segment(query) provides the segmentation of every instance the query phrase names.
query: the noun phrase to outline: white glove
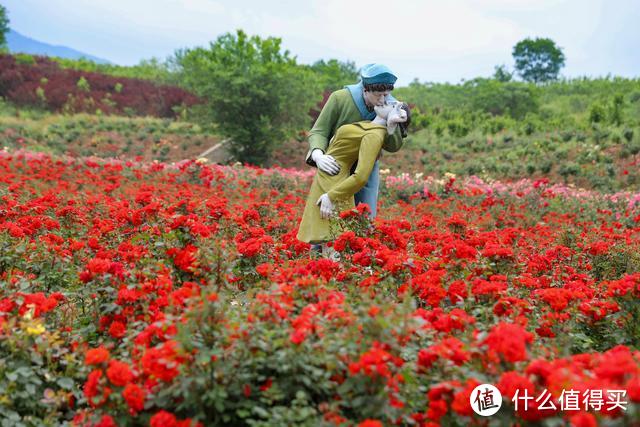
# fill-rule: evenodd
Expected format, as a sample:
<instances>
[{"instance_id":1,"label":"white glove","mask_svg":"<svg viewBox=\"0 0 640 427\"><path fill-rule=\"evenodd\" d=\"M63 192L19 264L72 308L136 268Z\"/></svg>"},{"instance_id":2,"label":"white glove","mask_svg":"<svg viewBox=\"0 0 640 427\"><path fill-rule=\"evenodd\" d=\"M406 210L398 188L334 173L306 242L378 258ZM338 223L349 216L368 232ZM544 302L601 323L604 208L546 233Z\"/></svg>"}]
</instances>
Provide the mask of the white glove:
<instances>
[{"instance_id":1,"label":"white glove","mask_svg":"<svg viewBox=\"0 0 640 427\"><path fill-rule=\"evenodd\" d=\"M407 115L406 111L401 108L403 103L398 102L393 105L393 109L389 113L387 117L387 130L389 135L393 134L397 127L398 123L404 123L407 119Z\"/></svg>"},{"instance_id":2,"label":"white glove","mask_svg":"<svg viewBox=\"0 0 640 427\"><path fill-rule=\"evenodd\" d=\"M332 202L329 197L327 193L323 193L315 204L320 205L320 213L322 219L329 219L333 211L334 207Z\"/></svg>"},{"instance_id":3,"label":"white glove","mask_svg":"<svg viewBox=\"0 0 640 427\"><path fill-rule=\"evenodd\" d=\"M335 175L340 172L340 167L336 160L330 155L326 155L319 149L314 149L311 155L312 159L316 164L319 169L326 173L330 175Z\"/></svg>"}]
</instances>

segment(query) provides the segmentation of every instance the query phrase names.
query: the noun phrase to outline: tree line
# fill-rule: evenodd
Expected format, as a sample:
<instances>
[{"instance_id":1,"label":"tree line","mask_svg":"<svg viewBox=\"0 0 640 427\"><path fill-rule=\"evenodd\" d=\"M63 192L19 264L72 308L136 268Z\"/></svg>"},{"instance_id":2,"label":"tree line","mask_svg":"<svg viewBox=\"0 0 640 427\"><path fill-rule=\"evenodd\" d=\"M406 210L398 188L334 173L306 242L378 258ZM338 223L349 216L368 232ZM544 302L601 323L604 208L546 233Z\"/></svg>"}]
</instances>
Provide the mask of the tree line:
<instances>
[{"instance_id":1,"label":"tree line","mask_svg":"<svg viewBox=\"0 0 640 427\"><path fill-rule=\"evenodd\" d=\"M86 60L76 61L58 60L63 67L121 75L128 73L146 73L160 80L182 86L202 99L204 103L192 107L192 117L198 121L216 124L221 135L234 142L230 145L231 153L240 161L259 165L268 164L272 151L277 144L290 138L301 130L309 127L309 112L321 102L327 93L357 80L358 73L354 62L322 59L311 65L300 64L290 52L282 49L280 38L251 36L241 30L220 35L206 47L180 49L163 63L156 60L142 62L137 68L94 64ZM562 50L551 39L541 38L531 39L527 38L514 46L512 53L515 63L512 72L505 65L497 66L492 80L505 83L514 81L516 73L523 81L538 84L556 80L565 60ZM498 114L506 108L516 117L523 116L531 102L531 89L514 86L493 85L494 90L505 94L501 97L490 97L499 101L489 111ZM6 9L0 5L0 46L6 46L5 34L8 30L9 21ZM501 99L509 99L505 107Z\"/></svg>"}]
</instances>

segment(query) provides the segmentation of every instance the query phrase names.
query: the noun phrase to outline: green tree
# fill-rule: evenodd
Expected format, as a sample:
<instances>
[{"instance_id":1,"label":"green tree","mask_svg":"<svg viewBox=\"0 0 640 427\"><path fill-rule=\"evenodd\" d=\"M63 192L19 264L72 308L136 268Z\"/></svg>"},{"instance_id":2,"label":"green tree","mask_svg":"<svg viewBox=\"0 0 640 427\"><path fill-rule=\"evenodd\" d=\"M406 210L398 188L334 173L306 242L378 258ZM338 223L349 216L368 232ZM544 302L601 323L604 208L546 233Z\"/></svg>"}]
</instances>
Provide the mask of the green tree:
<instances>
[{"instance_id":1,"label":"green tree","mask_svg":"<svg viewBox=\"0 0 640 427\"><path fill-rule=\"evenodd\" d=\"M493 115L509 115L514 118L520 119L524 118L529 113L534 113L538 110L539 104L539 88L533 85L521 82L501 82L494 79L479 78L475 78L464 83L463 87L466 94L466 105L473 110L479 110L484 111Z\"/></svg>"},{"instance_id":2,"label":"green tree","mask_svg":"<svg viewBox=\"0 0 640 427\"><path fill-rule=\"evenodd\" d=\"M495 66L494 69L495 70L493 76L494 79L501 82L508 82L512 80L513 74L514 73L509 72L505 65L501 65L499 66Z\"/></svg>"},{"instance_id":3,"label":"green tree","mask_svg":"<svg viewBox=\"0 0 640 427\"><path fill-rule=\"evenodd\" d=\"M0 49L6 48L7 41L6 38L6 34L9 30L9 23L8 12L4 6L0 5Z\"/></svg>"},{"instance_id":4,"label":"green tree","mask_svg":"<svg viewBox=\"0 0 640 427\"><path fill-rule=\"evenodd\" d=\"M324 90L334 91L341 88L345 85L354 83L359 79L359 74L354 61L341 62L335 59L331 59L327 61L321 60L315 62L311 67L318 75L321 81Z\"/></svg>"},{"instance_id":5,"label":"green tree","mask_svg":"<svg viewBox=\"0 0 640 427\"><path fill-rule=\"evenodd\" d=\"M169 68L171 64L154 57L150 59L143 59L137 65L129 66L123 66L112 64L100 64L85 58L74 59L55 57L49 57L58 63L61 67L81 71L92 72L96 72L119 77L135 78L151 80L159 83L172 84L176 85L180 83L174 74Z\"/></svg>"},{"instance_id":6,"label":"green tree","mask_svg":"<svg viewBox=\"0 0 640 427\"><path fill-rule=\"evenodd\" d=\"M613 99L611 104L610 111L610 117L611 123L617 126L621 125L623 122L623 116L624 98L623 94L616 94Z\"/></svg>"},{"instance_id":7,"label":"green tree","mask_svg":"<svg viewBox=\"0 0 640 427\"><path fill-rule=\"evenodd\" d=\"M544 82L557 79L560 69L565 65L565 57L561 49L556 45L554 41L548 38L539 38L533 39L527 38L517 43L513 48L512 55L515 61L515 68L519 75L526 81L537 83Z\"/></svg>"},{"instance_id":8,"label":"green tree","mask_svg":"<svg viewBox=\"0 0 640 427\"><path fill-rule=\"evenodd\" d=\"M228 33L218 37L208 48L199 48L178 50L175 55L175 63L184 85L206 101L200 110L200 118L215 123L220 133L231 140L230 151L238 161L259 165L268 165L275 146L291 137L299 130L308 126L308 111L319 101L321 92L318 79L313 71L296 63L296 59L290 56L288 51L281 51L281 39L271 37L264 39L257 36L249 36L241 30L237 30L236 34Z\"/></svg>"}]
</instances>

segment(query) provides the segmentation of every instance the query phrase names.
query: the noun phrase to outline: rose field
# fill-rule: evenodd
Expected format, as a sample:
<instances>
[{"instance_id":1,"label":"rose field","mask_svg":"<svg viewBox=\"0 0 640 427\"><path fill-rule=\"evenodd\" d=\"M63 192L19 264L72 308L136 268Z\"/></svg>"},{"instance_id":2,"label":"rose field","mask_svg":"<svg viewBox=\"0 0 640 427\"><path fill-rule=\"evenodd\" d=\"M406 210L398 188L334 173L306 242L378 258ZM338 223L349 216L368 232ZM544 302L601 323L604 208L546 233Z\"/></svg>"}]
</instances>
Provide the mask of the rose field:
<instances>
[{"instance_id":1,"label":"rose field","mask_svg":"<svg viewBox=\"0 0 640 427\"><path fill-rule=\"evenodd\" d=\"M2 426L288 426L470 426L640 426L640 193L605 194L551 183L547 179L488 183L474 177L385 176L381 185L379 216L373 224L361 209L342 213L334 221L352 229L337 236L333 247L342 255L338 261L309 257L309 245L295 239L313 172L214 165L191 160L170 164L63 157L26 151L0 152L0 418ZM492 417L477 416L469 402L474 388L481 384L494 384L502 394L502 408ZM571 407L567 396L579 397ZM513 397L531 395L528 402Z\"/></svg>"}]
</instances>

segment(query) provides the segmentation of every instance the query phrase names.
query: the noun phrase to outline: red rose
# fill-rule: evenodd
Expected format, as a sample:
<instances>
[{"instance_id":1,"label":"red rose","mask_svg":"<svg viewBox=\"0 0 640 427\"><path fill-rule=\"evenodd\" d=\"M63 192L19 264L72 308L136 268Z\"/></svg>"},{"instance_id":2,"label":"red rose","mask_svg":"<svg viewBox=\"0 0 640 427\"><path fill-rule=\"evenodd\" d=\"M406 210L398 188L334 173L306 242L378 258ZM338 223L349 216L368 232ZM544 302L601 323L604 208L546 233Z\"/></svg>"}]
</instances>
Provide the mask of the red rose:
<instances>
[{"instance_id":1,"label":"red rose","mask_svg":"<svg viewBox=\"0 0 640 427\"><path fill-rule=\"evenodd\" d=\"M178 423L176 417L172 414L163 410L161 410L153 416L150 420L150 427L177 427Z\"/></svg>"},{"instance_id":2,"label":"red rose","mask_svg":"<svg viewBox=\"0 0 640 427\"><path fill-rule=\"evenodd\" d=\"M121 362L116 360L112 360L109 364L107 371L107 376L112 384L119 386L124 386L128 383L133 379L133 375L128 364L124 362Z\"/></svg>"},{"instance_id":3,"label":"red rose","mask_svg":"<svg viewBox=\"0 0 640 427\"><path fill-rule=\"evenodd\" d=\"M131 411L135 413L144 409L144 403L146 395L145 391L136 384L132 383L128 383L122 393L123 397L125 400Z\"/></svg>"},{"instance_id":4,"label":"red rose","mask_svg":"<svg viewBox=\"0 0 640 427\"><path fill-rule=\"evenodd\" d=\"M93 349L88 350L85 357L85 365L97 365L107 361L110 356L108 350L101 346L100 347Z\"/></svg>"}]
</instances>

